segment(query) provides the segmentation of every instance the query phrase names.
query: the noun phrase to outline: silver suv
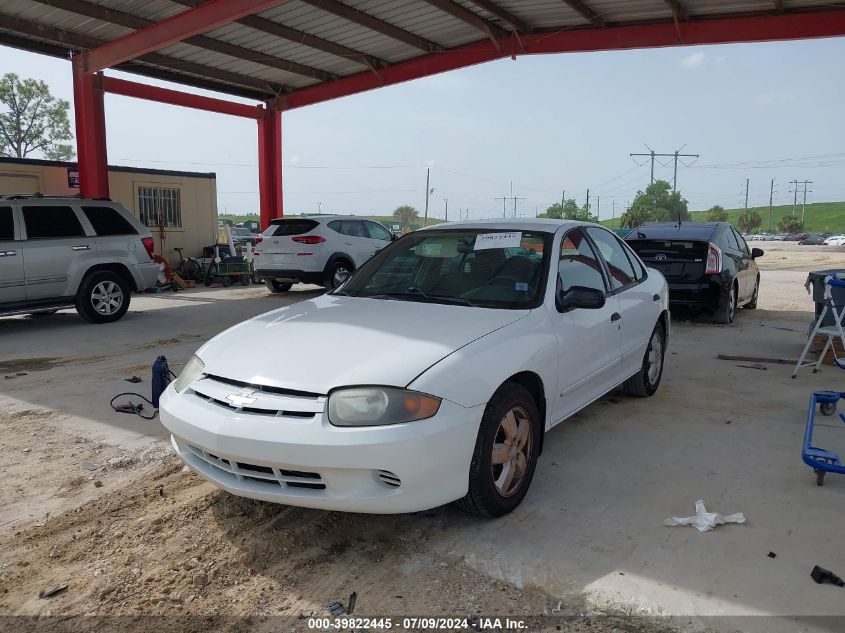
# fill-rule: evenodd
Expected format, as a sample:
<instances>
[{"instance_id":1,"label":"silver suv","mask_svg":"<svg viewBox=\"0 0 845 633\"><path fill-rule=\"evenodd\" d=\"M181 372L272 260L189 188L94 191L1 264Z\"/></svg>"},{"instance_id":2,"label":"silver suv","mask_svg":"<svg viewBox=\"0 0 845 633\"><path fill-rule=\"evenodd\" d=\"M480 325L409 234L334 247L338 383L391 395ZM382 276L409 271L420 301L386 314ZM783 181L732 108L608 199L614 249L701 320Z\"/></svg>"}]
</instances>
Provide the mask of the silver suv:
<instances>
[{"instance_id":1,"label":"silver suv","mask_svg":"<svg viewBox=\"0 0 845 633\"><path fill-rule=\"evenodd\" d=\"M120 204L107 200L96 200L67 197L13 195L0 197L0 315L27 314L48 314L64 308L75 307L80 315L92 323L108 323L120 319L129 307L131 292L143 290L155 284L160 266L153 261L154 244L150 232Z\"/></svg>"},{"instance_id":2,"label":"silver suv","mask_svg":"<svg viewBox=\"0 0 845 633\"><path fill-rule=\"evenodd\" d=\"M256 276L265 280L266 285L271 292L287 292L295 282L311 283L334 289L346 280L350 274L368 260L375 253L396 238L388 229L379 223L356 216L302 216L273 220L268 228L258 237L254 253Z\"/></svg>"}]
</instances>

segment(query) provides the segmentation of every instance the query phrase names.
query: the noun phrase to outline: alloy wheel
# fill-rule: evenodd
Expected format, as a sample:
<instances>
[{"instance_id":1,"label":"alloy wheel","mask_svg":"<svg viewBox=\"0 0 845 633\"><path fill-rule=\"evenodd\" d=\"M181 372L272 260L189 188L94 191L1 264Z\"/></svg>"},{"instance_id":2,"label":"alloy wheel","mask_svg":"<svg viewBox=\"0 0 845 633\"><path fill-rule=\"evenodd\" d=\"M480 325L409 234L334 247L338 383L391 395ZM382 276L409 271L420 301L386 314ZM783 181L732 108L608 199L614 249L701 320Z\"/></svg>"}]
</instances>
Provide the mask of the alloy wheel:
<instances>
[{"instance_id":1,"label":"alloy wheel","mask_svg":"<svg viewBox=\"0 0 845 633\"><path fill-rule=\"evenodd\" d=\"M96 285L92 291L90 296L92 305L96 312L102 315L107 316L113 315L120 309L123 304L124 298L124 293L118 284L112 281L103 281Z\"/></svg>"},{"instance_id":2,"label":"alloy wheel","mask_svg":"<svg viewBox=\"0 0 845 633\"><path fill-rule=\"evenodd\" d=\"M342 284L348 279L350 275L350 271L346 267L341 265L336 268L334 274L333 278L333 282L334 288L338 287Z\"/></svg>"},{"instance_id":3,"label":"alloy wheel","mask_svg":"<svg viewBox=\"0 0 845 633\"><path fill-rule=\"evenodd\" d=\"M654 385L661 375L663 360L663 342L659 332L655 331L652 336L649 346L647 361L648 365L647 376L650 385Z\"/></svg>"},{"instance_id":4,"label":"alloy wheel","mask_svg":"<svg viewBox=\"0 0 845 633\"><path fill-rule=\"evenodd\" d=\"M491 467L495 488L502 497L509 497L513 495L520 489L525 477L532 456L533 446L533 435L531 419L523 407L514 407L507 412L500 422L496 433L492 451Z\"/></svg>"}]
</instances>

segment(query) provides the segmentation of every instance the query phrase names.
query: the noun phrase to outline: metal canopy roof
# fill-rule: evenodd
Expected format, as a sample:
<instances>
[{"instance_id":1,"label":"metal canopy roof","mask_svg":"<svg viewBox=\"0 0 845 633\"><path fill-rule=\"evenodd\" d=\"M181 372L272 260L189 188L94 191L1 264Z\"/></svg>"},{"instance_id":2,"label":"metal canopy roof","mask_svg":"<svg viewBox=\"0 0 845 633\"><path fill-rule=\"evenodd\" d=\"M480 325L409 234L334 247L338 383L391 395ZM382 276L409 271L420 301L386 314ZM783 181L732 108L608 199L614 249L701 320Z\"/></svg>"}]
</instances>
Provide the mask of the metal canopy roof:
<instances>
[{"instance_id":1,"label":"metal canopy roof","mask_svg":"<svg viewBox=\"0 0 845 633\"><path fill-rule=\"evenodd\" d=\"M189 37L115 66L121 70L260 100L277 99L282 107L294 107L492 59L535 53L589 50L833 35L845 32L843 19L830 26L829 15L845 16L842 3L813 0L342 0L280 0L271 8ZM202 4L205 0L4 0L0 5L0 43L64 58L77 51L91 50ZM793 36L786 25L786 17L804 24ZM758 38L748 26L757 19L765 22Z\"/></svg>"}]
</instances>

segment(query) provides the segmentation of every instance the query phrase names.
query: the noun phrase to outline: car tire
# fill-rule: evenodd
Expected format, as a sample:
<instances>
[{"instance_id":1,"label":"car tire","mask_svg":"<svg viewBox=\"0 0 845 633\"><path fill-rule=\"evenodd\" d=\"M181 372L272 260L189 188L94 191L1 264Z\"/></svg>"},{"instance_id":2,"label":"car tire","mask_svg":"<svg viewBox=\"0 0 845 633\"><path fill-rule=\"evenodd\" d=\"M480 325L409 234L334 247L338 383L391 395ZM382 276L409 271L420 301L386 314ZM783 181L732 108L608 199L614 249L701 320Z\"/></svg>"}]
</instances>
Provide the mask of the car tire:
<instances>
[{"instance_id":1,"label":"car tire","mask_svg":"<svg viewBox=\"0 0 845 633\"><path fill-rule=\"evenodd\" d=\"M743 307L746 309L757 309L759 290L760 282L760 278L757 276L754 292L750 301Z\"/></svg>"},{"instance_id":2,"label":"car tire","mask_svg":"<svg viewBox=\"0 0 845 633\"><path fill-rule=\"evenodd\" d=\"M343 274L344 270L347 274L347 278L354 270L354 266L345 260L337 260L329 266L326 270L324 282L324 287L328 290L333 290L340 286L342 282L338 280L339 274Z\"/></svg>"},{"instance_id":3,"label":"car tire","mask_svg":"<svg viewBox=\"0 0 845 633\"><path fill-rule=\"evenodd\" d=\"M75 302L77 311L83 318L92 323L107 323L114 322L123 317L129 307L130 301L130 288L125 279L116 273L109 271L95 271L84 278L77 293Z\"/></svg>"},{"instance_id":4,"label":"car tire","mask_svg":"<svg viewBox=\"0 0 845 633\"><path fill-rule=\"evenodd\" d=\"M625 381L623 385L623 392L629 396L642 397L650 397L656 392L660 384L664 367L666 343L665 329L662 321L658 321L649 340L648 346L644 355L642 366L639 372Z\"/></svg>"},{"instance_id":5,"label":"car tire","mask_svg":"<svg viewBox=\"0 0 845 633\"><path fill-rule=\"evenodd\" d=\"M281 282L271 278L267 278L264 283L268 290L273 293L280 293L289 291L292 287L293 284L288 282Z\"/></svg>"},{"instance_id":6,"label":"car tire","mask_svg":"<svg viewBox=\"0 0 845 633\"><path fill-rule=\"evenodd\" d=\"M730 325L734 322L737 306L737 298L736 283L731 285L729 293L721 297L720 302L715 315L716 322L723 325Z\"/></svg>"},{"instance_id":7,"label":"car tire","mask_svg":"<svg viewBox=\"0 0 845 633\"><path fill-rule=\"evenodd\" d=\"M249 275L243 274L239 276L239 281L242 286L249 286L251 282L251 279Z\"/></svg>"},{"instance_id":8,"label":"car tire","mask_svg":"<svg viewBox=\"0 0 845 633\"><path fill-rule=\"evenodd\" d=\"M468 492L457 504L468 513L490 518L503 516L516 508L524 498L534 474L543 430L543 422L534 398L522 385L508 382L501 386L488 403L481 422L469 470ZM505 460L494 465L494 452L497 460Z\"/></svg>"}]
</instances>

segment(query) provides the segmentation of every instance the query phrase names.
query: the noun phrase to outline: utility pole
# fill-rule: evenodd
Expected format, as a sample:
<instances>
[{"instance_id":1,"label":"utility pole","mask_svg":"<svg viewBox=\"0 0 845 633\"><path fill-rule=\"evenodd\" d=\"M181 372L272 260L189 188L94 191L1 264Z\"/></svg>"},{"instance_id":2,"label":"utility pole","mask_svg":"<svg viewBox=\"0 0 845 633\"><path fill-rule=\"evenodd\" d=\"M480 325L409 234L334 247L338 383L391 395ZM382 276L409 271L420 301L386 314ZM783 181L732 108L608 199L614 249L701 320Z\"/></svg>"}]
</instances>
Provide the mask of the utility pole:
<instances>
[{"instance_id":1,"label":"utility pole","mask_svg":"<svg viewBox=\"0 0 845 633\"><path fill-rule=\"evenodd\" d=\"M597 216L600 220L600 196L597 196Z\"/></svg>"},{"instance_id":2,"label":"utility pole","mask_svg":"<svg viewBox=\"0 0 845 633\"><path fill-rule=\"evenodd\" d=\"M513 203L513 217L517 219L517 201L520 200L524 200L527 198L523 197L518 197L514 196L512 197Z\"/></svg>"},{"instance_id":3,"label":"utility pole","mask_svg":"<svg viewBox=\"0 0 845 633\"><path fill-rule=\"evenodd\" d=\"M746 181L745 202L745 209L747 212L748 206L749 186L750 179L746 177Z\"/></svg>"},{"instance_id":4,"label":"utility pole","mask_svg":"<svg viewBox=\"0 0 845 633\"><path fill-rule=\"evenodd\" d=\"M510 198L502 196L504 197L498 197L494 198L497 200L501 199L503 202L503 218L507 218L506 207L506 201Z\"/></svg>"},{"instance_id":5,"label":"utility pole","mask_svg":"<svg viewBox=\"0 0 845 633\"><path fill-rule=\"evenodd\" d=\"M767 231L771 231L772 212L774 184L775 180L773 177L771 180L770 192L769 209L768 223L767 227Z\"/></svg>"},{"instance_id":6,"label":"utility pole","mask_svg":"<svg viewBox=\"0 0 845 633\"><path fill-rule=\"evenodd\" d=\"M562 191L561 204L562 209L565 204L565 189L563 189Z\"/></svg>"},{"instance_id":7,"label":"utility pole","mask_svg":"<svg viewBox=\"0 0 845 633\"><path fill-rule=\"evenodd\" d=\"M586 203L585 210L588 214L589 213L590 203L589 205L590 193L589 187L586 192Z\"/></svg>"},{"instance_id":8,"label":"utility pole","mask_svg":"<svg viewBox=\"0 0 845 633\"><path fill-rule=\"evenodd\" d=\"M615 199L613 199L612 202L612 219L615 219Z\"/></svg>"},{"instance_id":9,"label":"utility pole","mask_svg":"<svg viewBox=\"0 0 845 633\"><path fill-rule=\"evenodd\" d=\"M427 167L426 186L425 205L424 226L427 226L427 222L429 206L430 184L430 166L428 169Z\"/></svg>"},{"instance_id":10,"label":"utility pole","mask_svg":"<svg viewBox=\"0 0 845 633\"><path fill-rule=\"evenodd\" d=\"M790 184L794 186L794 199L793 210L792 214L794 218L795 215L797 206L797 197L798 181L796 180L792 180L794 181L790 181Z\"/></svg>"},{"instance_id":11,"label":"utility pole","mask_svg":"<svg viewBox=\"0 0 845 633\"><path fill-rule=\"evenodd\" d=\"M503 218L507 218L506 203L509 199L513 201L513 217L516 218L517 216L517 201L527 199L523 197L514 196L513 191L513 184L511 181L511 196L496 197L497 200L501 199L503 202Z\"/></svg>"},{"instance_id":12,"label":"utility pole","mask_svg":"<svg viewBox=\"0 0 845 633\"><path fill-rule=\"evenodd\" d=\"M444 198L445 206L445 221L448 222L448 198Z\"/></svg>"},{"instance_id":13,"label":"utility pole","mask_svg":"<svg viewBox=\"0 0 845 633\"><path fill-rule=\"evenodd\" d=\"M681 154L679 149L672 153L657 153L649 148L650 149L649 153L632 153L628 155L631 157L649 157L651 164L651 184L655 182L654 175L654 165L656 157L669 157L673 158L674 162L673 192L677 190L677 168L679 158L693 158L698 159L700 155L696 154Z\"/></svg>"}]
</instances>

